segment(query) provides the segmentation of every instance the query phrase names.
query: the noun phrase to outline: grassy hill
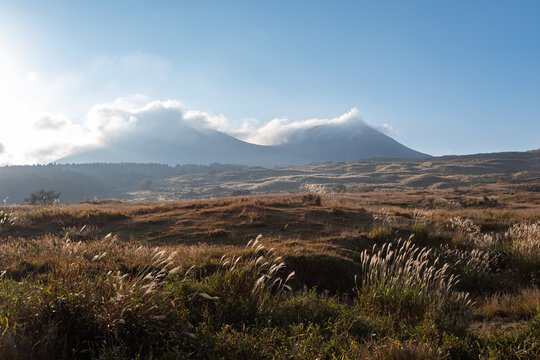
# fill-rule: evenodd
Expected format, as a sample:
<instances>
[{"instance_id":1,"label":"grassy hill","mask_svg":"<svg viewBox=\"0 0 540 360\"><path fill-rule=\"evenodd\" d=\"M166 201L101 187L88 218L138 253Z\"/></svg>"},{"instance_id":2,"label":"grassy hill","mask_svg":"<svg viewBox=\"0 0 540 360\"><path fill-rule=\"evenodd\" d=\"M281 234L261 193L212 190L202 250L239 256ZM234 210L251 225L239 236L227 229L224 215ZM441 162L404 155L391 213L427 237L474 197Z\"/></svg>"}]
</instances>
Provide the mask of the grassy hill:
<instances>
[{"instance_id":1,"label":"grassy hill","mask_svg":"<svg viewBox=\"0 0 540 360\"><path fill-rule=\"evenodd\" d=\"M150 202L92 201L72 205L36 206L7 206L1 209L0 222L0 357L7 359L83 358L128 359L359 359L536 359L540 357L540 195L535 191L507 189L504 184L493 184L485 188L469 187L458 193L453 190L374 191L357 194L314 194L243 196L207 200Z\"/></svg>"}]
</instances>

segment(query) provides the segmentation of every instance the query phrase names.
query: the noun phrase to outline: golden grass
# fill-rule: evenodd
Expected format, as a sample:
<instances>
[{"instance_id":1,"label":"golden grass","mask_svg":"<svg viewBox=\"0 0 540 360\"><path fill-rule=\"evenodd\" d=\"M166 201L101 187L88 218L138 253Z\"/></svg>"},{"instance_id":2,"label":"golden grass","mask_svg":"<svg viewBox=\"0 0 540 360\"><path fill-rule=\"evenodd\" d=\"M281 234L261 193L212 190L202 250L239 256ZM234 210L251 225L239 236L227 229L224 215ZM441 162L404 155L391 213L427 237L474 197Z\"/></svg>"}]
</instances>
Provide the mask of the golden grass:
<instances>
[{"instance_id":1,"label":"golden grass","mask_svg":"<svg viewBox=\"0 0 540 360\"><path fill-rule=\"evenodd\" d=\"M476 314L485 318L504 317L515 319L526 319L534 316L540 308L540 289L537 287L533 287L523 289L517 293L513 294L496 294L489 297L479 304L476 310Z\"/></svg>"},{"instance_id":2,"label":"golden grass","mask_svg":"<svg viewBox=\"0 0 540 360\"><path fill-rule=\"evenodd\" d=\"M360 262L362 267L361 286L365 287L384 288L385 290L392 289L396 291L414 291L425 296L444 301L449 299L461 302L467 306L471 303L466 293L459 292L455 289L459 279L450 272L450 265L446 263L438 264L441 260L431 249L418 247L410 240L400 240L394 243L388 242L379 247L375 245L371 251L365 250L361 253Z\"/></svg>"},{"instance_id":3,"label":"golden grass","mask_svg":"<svg viewBox=\"0 0 540 360\"><path fill-rule=\"evenodd\" d=\"M528 322L538 314L540 293L536 276L540 213L534 201L519 209L514 195L498 195L499 206L495 208L459 207L452 203L467 200L451 192L408 192L377 191L364 194L324 194L306 198L306 194L256 196L180 202L111 202L41 207L17 206L0 209L9 214L10 224L0 230L0 264L4 315L18 307L23 310L19 318L37 322L31 310L46 304L54 317L65 298L74 304L75 315L80 307L88 309L98 323L112 325L111 332L121 331L125 310L138 317L134 324L153 322L166 338L171 316L184 322L185 327L169 332L180 338L197 330L188 325L187 314L199 322L203 315L215 310L210 339L223 335L221 347L239 339L234 336L246 336L244 347L272 336L284 340L298 352L309 354L342 354L336 350L347 345L349 353L368 358L422 359L447 356L446 347L463 346L474 352L467 342L444 344L444 338L431 339L433 333L449 335L458 320L466 322L468 318L450 319L443 317L461 311L449 303L469 304L477 317L490 324ZM305 285L337 294L331 301L346 317L369 316L394 336L386 338L384 333L358 339L350 335L355 325L341 320L331 323L291 325L282 333L273 325L261 331L268 320L279 321L289 285L294 288L290 295L300 302L307 300L297 293ZM44 344L60 333L45 320L35 329L47 334L39 344ZM7 336L0 339L0 355L13 348L15 340ZM258 233L266 234L264 248L257 241L246 249L246 243ZM515 292L493 293L504 289L498 278L507 278ZM351 301L354 275L358 275L357 290L358 304ZM475 304L470 304L465 292L473 289ZM304 304L317 318L321 309ZM264 316L264 324L257 319L245 324L252 315ZM416 233L409 241L392 241ZM41 303L25 304L21 296ZM0 315L0 330L14 326L4 324ZM417 235L425 230L425 240ZM433 301L446 306L432 306ZM288 278L293 269L297 275ZM298 317L297 308L291 314Z\"/></svg>"}]
</instances>

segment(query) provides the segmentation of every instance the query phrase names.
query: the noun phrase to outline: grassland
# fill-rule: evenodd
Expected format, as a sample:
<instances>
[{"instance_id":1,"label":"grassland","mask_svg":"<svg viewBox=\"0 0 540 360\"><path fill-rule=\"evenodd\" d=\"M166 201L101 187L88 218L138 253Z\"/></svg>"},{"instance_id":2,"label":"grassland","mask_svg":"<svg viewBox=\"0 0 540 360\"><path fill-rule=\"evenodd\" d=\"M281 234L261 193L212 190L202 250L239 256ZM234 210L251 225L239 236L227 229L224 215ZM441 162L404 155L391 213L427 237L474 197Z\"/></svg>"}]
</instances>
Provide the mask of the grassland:
<instances>
[{"instance_id":1,"label":"grassland","mask_svg":"<svg viewBox=\"0 0 540 360\"><path fill-rule=\"evenodd\" d=\"M516 191L500 183L452 190L374 191L352 194L307 194L250 196L191 201L147 202L95 201L70 205L1 207L0 212L0 358L6 359L358 359L540 359L540 193L521 189Z\"/></svg>"}]
</instances>

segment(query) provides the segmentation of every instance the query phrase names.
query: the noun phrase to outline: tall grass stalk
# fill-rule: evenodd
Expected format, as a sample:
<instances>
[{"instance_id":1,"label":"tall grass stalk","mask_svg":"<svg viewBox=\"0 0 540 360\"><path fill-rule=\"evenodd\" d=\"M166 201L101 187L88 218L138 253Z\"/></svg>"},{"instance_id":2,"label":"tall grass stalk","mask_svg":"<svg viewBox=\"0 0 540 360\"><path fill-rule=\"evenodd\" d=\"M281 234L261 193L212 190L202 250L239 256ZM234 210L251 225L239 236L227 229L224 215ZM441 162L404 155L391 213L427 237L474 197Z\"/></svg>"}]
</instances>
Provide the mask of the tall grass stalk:
<instances>
[{"instance_id":1,"label":"tall grass stalk","mask_svg":"<svg viewBox=\"0 0 540 360\"><path fill-rule=\"evenodd\" d=\"M227 281L236 281L237 283L235 287L238 291L237 296L243 296L247 299L252 299L259 309L264 305L271 295L278 295L286 290L291 290L291 287L287 284L295 275L294 271L289 273L284 279L281 275L282 271L287 267L281 256L279 256L274 248L267 249L262 243L262 235L259 235L256 239L249 241L245 249L246 255L226 256L222 257L220 263L221 269L227 277Z\"/></svg>"},{"instance_id":2,"label":"tall grass stalk","mask_svg":"<svg viewBox=\"0 0 540 360\"><path fill-rule=\"evenodd\" d=\"M408 319L412 321L420 321L430 310L441 310L444 306L454 305L462 307L466 307L472 304L468 294L455 290L459 280L456 275L451 274L449 265L445 263L440 264L440 259L434 254L432 249L418 247L410 240L400 240L394 243L388 242L379 247L375 245L370 251L366 250L361 253L360 261L362 268L362 274L357 288L360 306L371 308L385 315L394 316L399 319Z\"/></svg>"}]
</instances>

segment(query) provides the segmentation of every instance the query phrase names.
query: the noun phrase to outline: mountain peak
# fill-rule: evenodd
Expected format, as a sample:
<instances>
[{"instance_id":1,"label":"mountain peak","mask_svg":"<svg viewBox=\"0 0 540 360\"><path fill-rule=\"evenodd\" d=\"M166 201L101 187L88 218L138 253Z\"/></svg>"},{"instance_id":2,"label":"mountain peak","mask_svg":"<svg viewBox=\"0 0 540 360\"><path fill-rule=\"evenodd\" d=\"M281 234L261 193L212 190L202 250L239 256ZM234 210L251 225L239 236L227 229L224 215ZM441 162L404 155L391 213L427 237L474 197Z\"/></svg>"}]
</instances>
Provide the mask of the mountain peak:
<instances>
[{"instance_id":1,"label":"mountain peak","mask_svg":"<svg viewBox=\"0 0 540 360\"><path fill-rule=\"evenodd\" d=\"M56 162L63 163L124 162L178 164L207 164L215 162L265 166L301 165L309 163L333 161L353 161L369 158L421 158L429 156L408 148L364 123L357 121L339 123L329 123L299 128L288 133L287 141L279 145L257 145L243 141L219 131L207 129L199 130L180 121L162 133L154 131L146 133L129 130L109 138L105 144L62 158Z\"/></svg>"}]
</instances>

